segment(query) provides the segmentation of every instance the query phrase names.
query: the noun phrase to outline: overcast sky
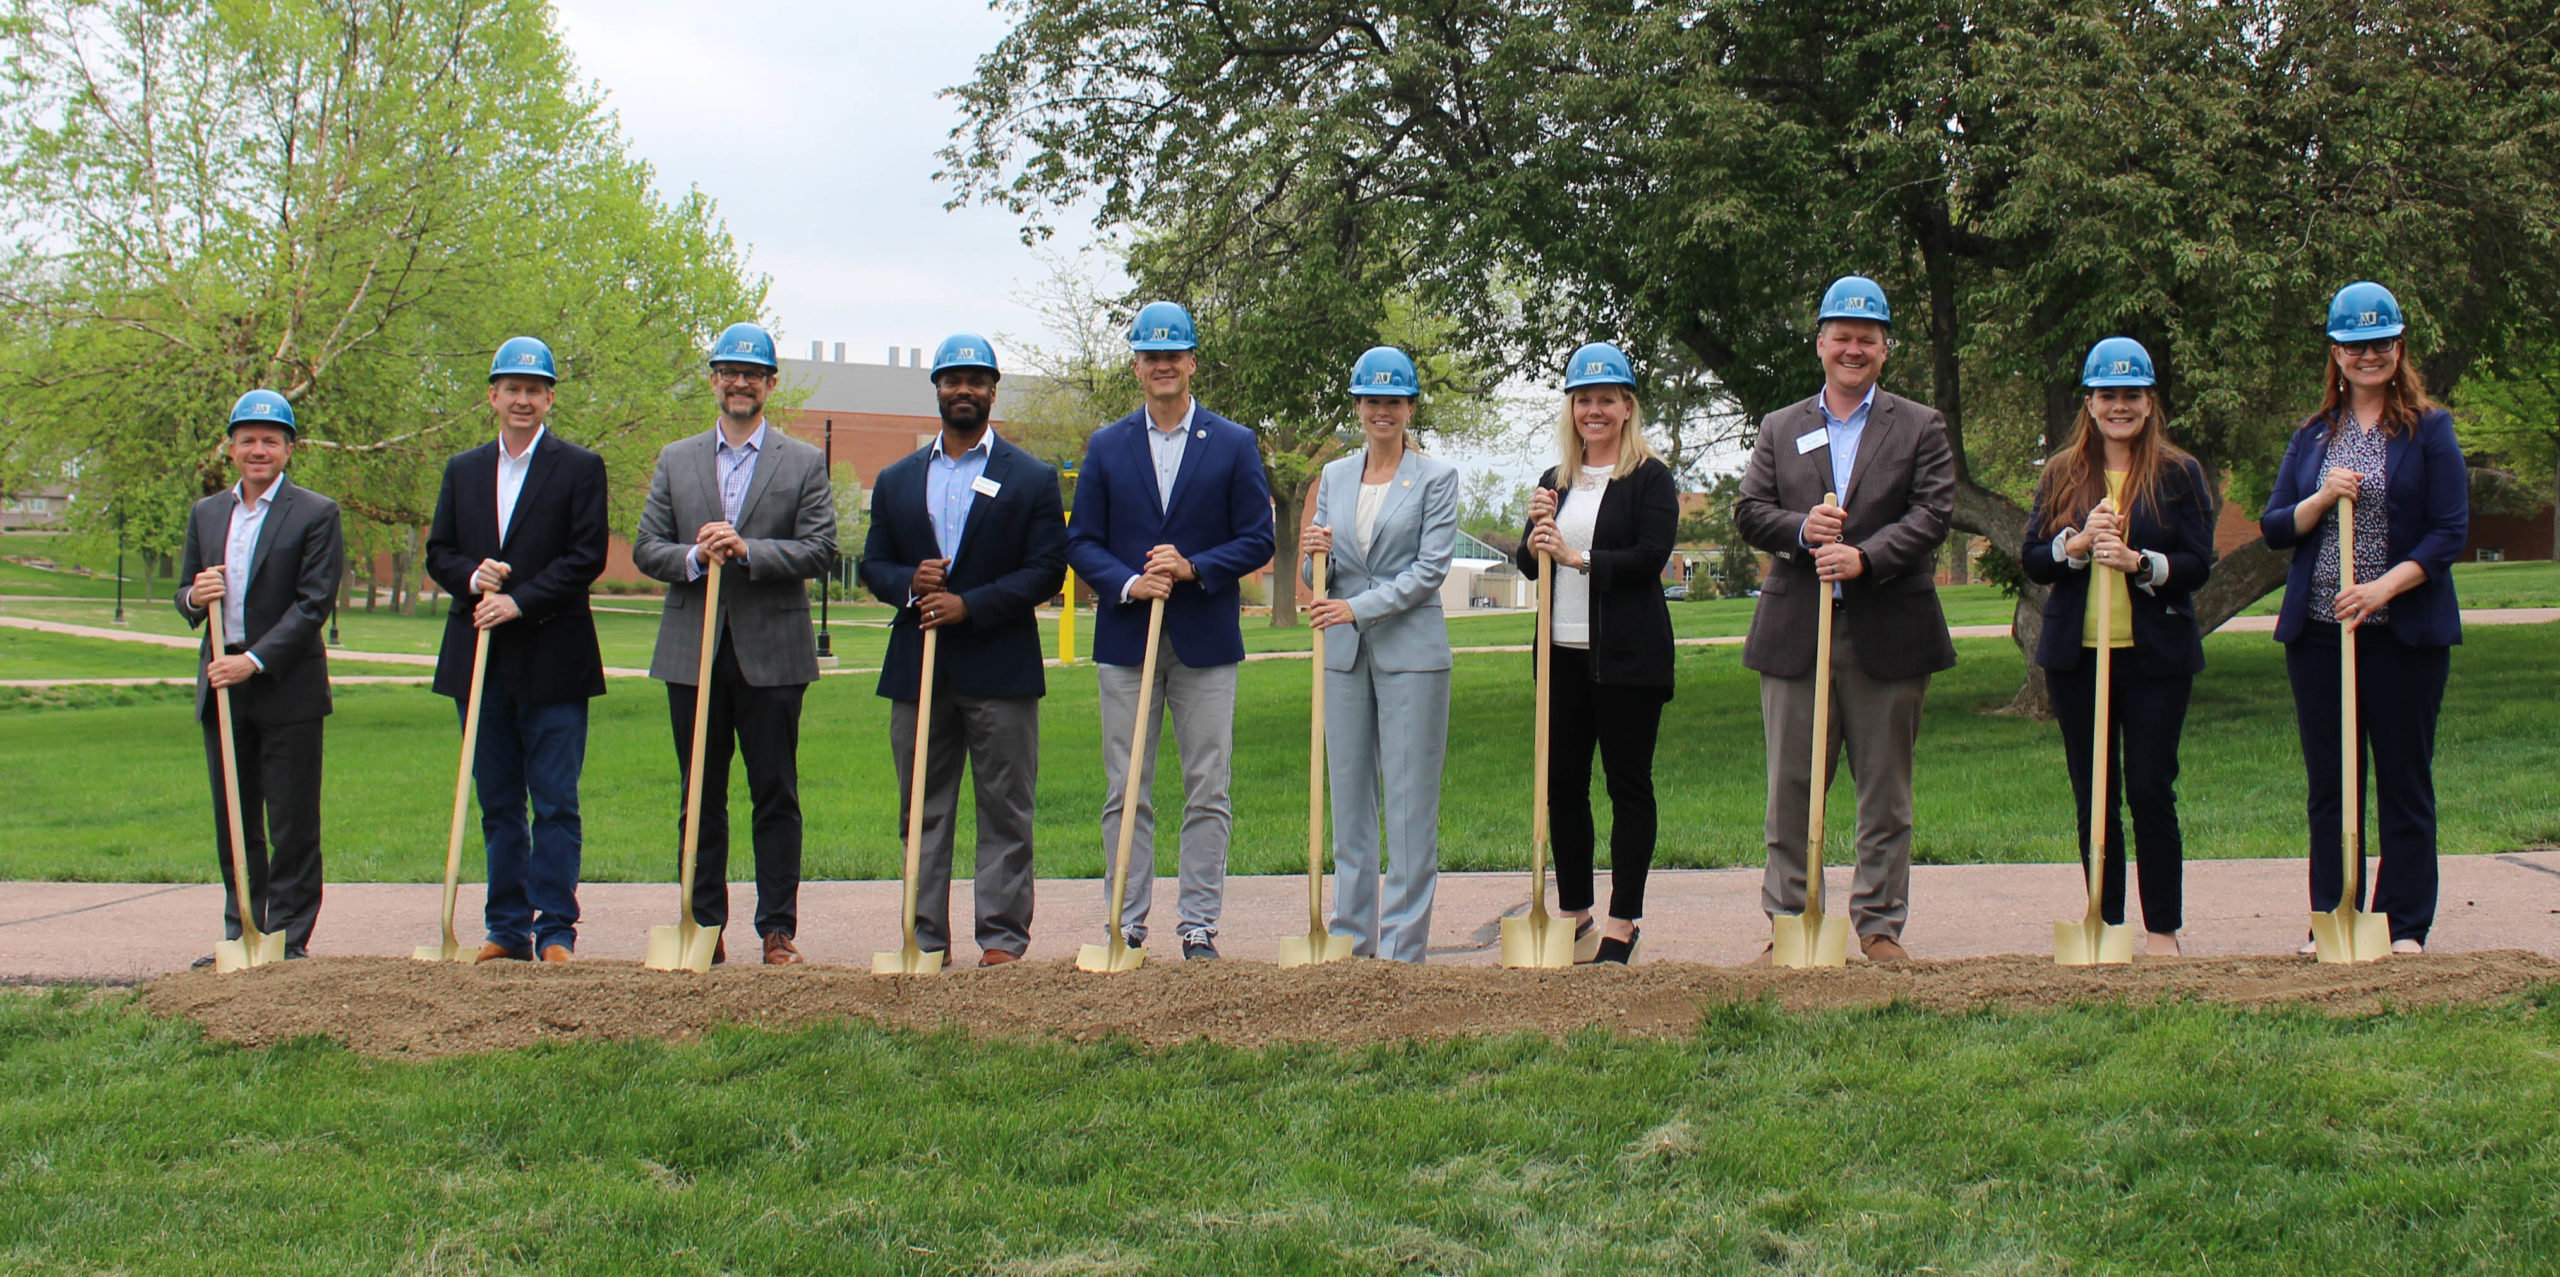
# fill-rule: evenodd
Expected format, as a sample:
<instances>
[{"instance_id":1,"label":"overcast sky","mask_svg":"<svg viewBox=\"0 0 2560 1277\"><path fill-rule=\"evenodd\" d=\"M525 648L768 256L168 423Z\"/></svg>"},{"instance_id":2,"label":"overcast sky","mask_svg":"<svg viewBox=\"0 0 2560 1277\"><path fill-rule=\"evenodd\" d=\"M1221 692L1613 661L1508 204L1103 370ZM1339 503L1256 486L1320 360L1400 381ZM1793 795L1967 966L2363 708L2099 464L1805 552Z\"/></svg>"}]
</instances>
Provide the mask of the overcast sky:
<instances>
[{"instance_id":1,"label":"overcast sky","mask_svg":"<svg viewBox=\"0 0 2560 1277\"><path fill-rule=\"evenodd\" d=\"M1020 240L1017 220L999 209L944 210L951 191L932 177L958 111L939 91L965 81L1009 26L1004 15L975 0L730 1L555 0L563 33L583 77L602 86L635 155L654 166L662 194L698 187L717 201L719 217L771 283L768 301L783 354L805 358L811 341L844 342L850 361L882 363L890 345L930 349L951 331L976 331L998 339L1048 339L1023 297L1049 276L1051 265ZM1535 445L1442 452L1465 469L1495 468L1526 481L1542 464ZM1075 253L1093 238L1086 219L1063 215L1046 254Z\"/></svg>"},{"instance_id":2,"label":"overcast sky","mask_svg":"<svg viewBox=\"0 0 2560 1277\"><path fill-rule=\"evenodd\" d=\"M1019 241L1015 219L998 209L943 210L951 191L933 179L935 155L959 117L938 91L970 79L977 56L991 49L1007 25L1002 15L973 0L679 3L668 0L556 0L564 35L584 77L601 85L636 155L654 166L663 194L699 187L717 201L719 215L771 284L769 303L785 355L806 357L811 340L847 343L849 360L881 363L889 345L930 348L953 330L1038 337L1039 323L1018 296L1047 275L1048 267ZM1080 245L1088 232L1063 227L1058 240Z\"/></svg>"}]
</instances>

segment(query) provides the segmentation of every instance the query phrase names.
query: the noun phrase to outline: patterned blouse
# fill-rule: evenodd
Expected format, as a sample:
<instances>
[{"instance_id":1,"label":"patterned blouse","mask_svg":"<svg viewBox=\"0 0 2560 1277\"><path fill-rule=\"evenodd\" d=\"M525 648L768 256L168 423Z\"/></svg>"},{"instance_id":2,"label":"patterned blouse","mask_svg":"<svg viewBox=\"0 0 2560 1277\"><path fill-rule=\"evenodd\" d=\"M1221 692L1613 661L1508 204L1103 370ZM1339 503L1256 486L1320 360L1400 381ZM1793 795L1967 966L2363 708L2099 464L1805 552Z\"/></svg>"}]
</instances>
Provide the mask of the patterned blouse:
<instances>
[{"instance_id":1,"label":"patterned blouse","mask_svg":"<svg viewBox=\"0 0 2560 1277\"><path fill-rule=\"evenodd\" d=\"M2386 437L2382 428L2363 428L2351 418L2328 441L2321 474L2340 467L2355 470L2362 476L2355 503L2355 579L2359 584L2375 581L2389 569L2384 476ZM2341 507L2333 506L2322 518L2323 539L2312 579L2309 612L2314 621L2336 624L2335 602L2340 573L2337 519ZM2388 622L2388 605L2369 615L2367 622Z\"/></svg>"}]
</instances>

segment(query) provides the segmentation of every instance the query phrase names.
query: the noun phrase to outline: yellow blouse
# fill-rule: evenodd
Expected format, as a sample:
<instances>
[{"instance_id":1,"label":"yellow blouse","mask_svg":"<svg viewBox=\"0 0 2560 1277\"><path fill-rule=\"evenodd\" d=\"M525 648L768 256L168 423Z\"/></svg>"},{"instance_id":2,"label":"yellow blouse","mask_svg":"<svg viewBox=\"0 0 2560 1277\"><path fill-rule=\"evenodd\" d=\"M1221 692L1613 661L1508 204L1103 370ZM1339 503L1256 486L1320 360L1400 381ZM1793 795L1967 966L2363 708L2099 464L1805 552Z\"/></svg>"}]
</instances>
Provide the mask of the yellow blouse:
<instances>
[{"instance_id":1,"label":"yellow blouse","mask_svg":"<svg viewBox=\"0 0 2560 1277\"><path fill-rule=\"evenodd\" d=\"M2089 569L2095 578L2085 600L2083 623L2083 646L2095 648L2099 596L2096 590L2105 589L2112 594L2112 630L2108 646L2119 649L2132 647L2131 604L2127 574L2100 566L2093 562ZM2108 499L2120 513L2123 507L2122 492L2128 472L2111 470L2106 473Z\"/></svg>"}]
</instances>

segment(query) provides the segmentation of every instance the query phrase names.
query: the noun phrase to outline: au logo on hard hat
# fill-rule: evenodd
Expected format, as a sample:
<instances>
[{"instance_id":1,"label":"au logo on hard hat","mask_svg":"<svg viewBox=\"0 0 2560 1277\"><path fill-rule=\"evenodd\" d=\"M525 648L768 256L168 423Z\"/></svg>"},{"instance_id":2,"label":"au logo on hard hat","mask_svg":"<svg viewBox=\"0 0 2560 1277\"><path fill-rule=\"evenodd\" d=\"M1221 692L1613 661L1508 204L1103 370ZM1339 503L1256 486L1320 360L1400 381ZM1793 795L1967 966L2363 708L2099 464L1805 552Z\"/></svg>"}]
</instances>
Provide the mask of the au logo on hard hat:
<instances>
[{"instance_id":1,"label":"au logo on hard hat","mask_svg":"<svg viewBox=\"0 0 2560 1277\"><path fill-rule=\"evenodd\" d=\"M2357 321L2359 326L2366 327L2379 326L2378 312L2369 310L2360 313Z\"/></svg>"},{"instance_id":2,"label":"au logo on hard hat","mask_svg":"<svg viewBox=\"0 0 2560 1277\"><path fill-rule=\"evenodd\" d=\"M2111 372L2117 375L2129 374L2132 362L2128 359L2121 359L2114 362Z\"/></svg>"},{"instance_id":3,"label":"au logo on hard hat","mask_svg":"<svg viewBox=\"0 0 2560 1277\"><path fill-rule=\"evenodd\" d=\"M1599 374L1605 372L1605 361L1595 359L1586 362L1586 374Z\"/></svg>"},{"instance_id":4,"label":"au logo on hard hat","mask_svg":"<svg viewBox=\"0 0 2560 1277\"><path fill-rule=\"evenodd\" d=\"M963 359L973 359L977 357L977 350L973 347L962 347L957 350L956 358Z\"/></svg>"},{"instance_id":5,"label":"au logo on hard hat","mask_svg":"<svg viewBox=\"0 0 2560 1277\"><path fill-rule=\"evenodd\" d=\"M530 352L519 353L518 362L521 366L531 366L536 364L537 360L535 355Z\"/></svg>"},{"instance_id":6,"label":"au logo on hard hat","mask_svg":"<svg viewBox=\"0 0 2560 1277\"><path fill-rule=\"evenodd\" d=\"M272 415L272 406L261 400L253 405L252 410L254 415L263 417Z\"/></svg>"},{"instance_id":7,"label":"au logo on hard hat","mask_svg":"<svg viewBox=\"0 0 2560 1277\"><path fill-rule=\"evenodd\" d=\"M1158 326L1152 330L1152 339L1159 340L1168 340L1170 331L1168 326Z\"/></svg>"},{"instance_id":8,"label":"au logo on hard hat","mask_svg":"<svg viewBox=\"0 0 2560 1277\"><path fill-rule=\"evenodd\" d=\"M1384 370L1380 370L1372 373L1372 383L1379 385L1391 384L1391 372Z\"/></svg>"}]
</instances>

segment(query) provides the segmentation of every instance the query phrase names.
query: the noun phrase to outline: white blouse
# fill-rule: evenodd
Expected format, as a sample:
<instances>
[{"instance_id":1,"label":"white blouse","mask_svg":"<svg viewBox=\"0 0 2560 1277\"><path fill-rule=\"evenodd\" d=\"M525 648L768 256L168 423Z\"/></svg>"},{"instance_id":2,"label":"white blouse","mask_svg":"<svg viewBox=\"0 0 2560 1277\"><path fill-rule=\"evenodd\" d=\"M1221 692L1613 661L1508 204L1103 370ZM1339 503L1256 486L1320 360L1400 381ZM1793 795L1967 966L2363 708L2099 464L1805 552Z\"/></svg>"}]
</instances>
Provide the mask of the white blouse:
<instances>
[{"instance_id":1,"label":"white blouse","mask_svg":"<svg viewBox=\"0 0 2560 1277\"><path fill-rule=\"evenodd\" d=\"M1590 578L1587 571L1557 563L1554 590L1552 640L1560 646L1587 650L1590 642ZM1581 471L1556 517L1557 529L1567 545L1579 555L1587 553L1591 547L1601 500L1610 481L1609 470L1586 467Z\"/></svg>"},{"instance_id":2,"label":"white blouse","mask_svg":"<svg viewBox=\"0 0 2560 1277\"><path fill-rule=\"evenodd\" d=\"M1364 557L1371 548L1374 540L1376 521L1392 483L1364 484L1360 487L1355 506L1355 531Z\"/></svg>"}]
</instances>

